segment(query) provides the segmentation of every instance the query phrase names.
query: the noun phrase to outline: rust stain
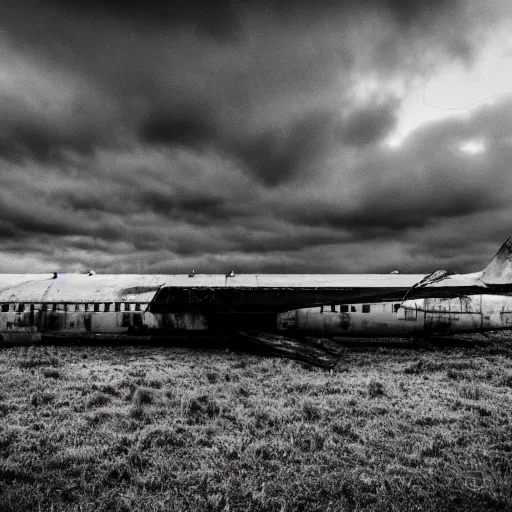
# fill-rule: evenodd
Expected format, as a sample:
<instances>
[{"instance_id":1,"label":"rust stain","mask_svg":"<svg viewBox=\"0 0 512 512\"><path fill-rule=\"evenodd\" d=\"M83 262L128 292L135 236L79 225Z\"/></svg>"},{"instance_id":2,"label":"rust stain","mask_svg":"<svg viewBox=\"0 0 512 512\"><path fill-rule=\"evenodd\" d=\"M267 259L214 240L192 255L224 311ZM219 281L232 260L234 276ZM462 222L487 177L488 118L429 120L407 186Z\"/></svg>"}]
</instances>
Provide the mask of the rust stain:
<instances>
[{"instance_id":1,"label":"rust stain","mask_svg":"<svg viewBox=\"0 0 512 512\"><path fill-rule=\"evenodd\" d=\"M130 321L131 317L130 313L123 313L122 316L122 324L121 322L122 327L129 327L131 326L131 322Z\"/></svg>"},{"instance_id":2,"label":"rust stain","mask_svg":"<svg viewBox=\"0 0 512 512\"><path fill-rule=\"evenodd\" d=\"M132 318L133 322L133 326L139 328L143 326L142 315L143 314L134 314Z\"/></svg>"},{"instance_id":3,"label":"rust stain","mask_svg":"<svg viewBox=\"0 0 512 512\"><path fill-rule=\"evenodd\" d=\"M351 323L350 316L350 315L346 313L341 313L340 316L340 326L342 330L348 331L350 327L350 321Z\"/></svg>"}]
</instances>

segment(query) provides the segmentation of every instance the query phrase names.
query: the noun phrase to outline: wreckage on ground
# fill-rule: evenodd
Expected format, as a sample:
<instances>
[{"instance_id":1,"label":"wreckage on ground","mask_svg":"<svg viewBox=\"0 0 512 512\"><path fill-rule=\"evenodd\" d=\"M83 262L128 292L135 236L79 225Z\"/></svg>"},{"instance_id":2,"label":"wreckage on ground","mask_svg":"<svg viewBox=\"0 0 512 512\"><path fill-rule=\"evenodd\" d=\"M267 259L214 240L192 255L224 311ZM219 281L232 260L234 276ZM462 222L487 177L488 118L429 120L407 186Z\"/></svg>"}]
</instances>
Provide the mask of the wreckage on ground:
<instances>
[{"instance_id":1,"label":"wreckage on ground","mask_svg":"<svg viewBox=\"0 0 512 512\"><path fill-rule=\"evenodd\" d=\"M333 275L253 274L202 275L193 272L187 275L99 275L92 272L85 274L0 274L0 340L5 344L30 343L46 338L114 339L159 338L187 334L242 333L247 338L274 336L274 346L285 343L282 330L290 330L294 319L293 330L318 331L332 335L348 334L355 336L409 334L413 327L411 315L415 315L415 331L436 332L437 327L453 332L462 325L474 326L469 331L509 328L509 318L512 314L507 295L512 292L512 242L509 237L484 271L468 274L451 274L445 271L437 271L430 274L337 274ZM382 322L373 316L378 302L394 309L392 322ZM369 309L369 315L358 324L351 311L341 311L354 303ZM324 315L321 320L314 315Z\"/></svg>"}]
</instances>

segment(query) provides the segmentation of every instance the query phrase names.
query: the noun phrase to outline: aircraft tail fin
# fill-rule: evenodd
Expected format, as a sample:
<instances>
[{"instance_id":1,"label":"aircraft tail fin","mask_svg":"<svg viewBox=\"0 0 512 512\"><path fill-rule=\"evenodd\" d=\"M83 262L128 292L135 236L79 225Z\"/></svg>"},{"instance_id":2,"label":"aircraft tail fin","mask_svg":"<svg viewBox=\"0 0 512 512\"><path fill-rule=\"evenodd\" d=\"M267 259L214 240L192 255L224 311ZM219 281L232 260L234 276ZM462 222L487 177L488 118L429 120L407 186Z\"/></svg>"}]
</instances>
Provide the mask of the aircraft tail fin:
<instances>
[{"instance_id":1,"label":"aircraft tail fin","mask_svg":"<svg viewBox=\"0 0 512 512\"><path fill-rule=\"evenodd\" d=\"M480 280L487 284L512 284L512 237L509 237L504 243L491 261L483 271Z\"/></svg>"}]
</instances>

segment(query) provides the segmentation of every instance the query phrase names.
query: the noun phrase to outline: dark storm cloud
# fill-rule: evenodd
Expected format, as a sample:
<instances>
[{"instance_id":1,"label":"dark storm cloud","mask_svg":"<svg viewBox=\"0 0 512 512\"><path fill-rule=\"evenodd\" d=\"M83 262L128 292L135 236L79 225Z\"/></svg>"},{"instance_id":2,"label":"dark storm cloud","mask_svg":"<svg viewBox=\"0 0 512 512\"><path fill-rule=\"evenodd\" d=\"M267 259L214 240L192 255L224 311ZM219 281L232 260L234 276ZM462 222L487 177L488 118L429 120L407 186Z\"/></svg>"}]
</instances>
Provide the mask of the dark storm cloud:
<instances>
[{"instance_id":1,"label":"dark storm cloud","mask_svg":"<svg viewBox=\"0 0 512 512\"><path fill-rule=\"evenodd\" d=\"M16 238L19 233L19 232L14 225L13 226L10 222L4 221L0 221L0 238L3 239L12 239Z\"/></svg>"},{"instance_id":2,"label":"dark storm cloud","mask_svg":"<svg viewBox=\"0 0 512 512\"><path fill-rule=\"evenodd\" d=\"M426 2L422 0L378 0L374 3L390 10L401 22L408 23L415 21L420 23L429 21L433 17L438 15L456 11L457 6L460 4L460 0L439 0L431 2Z\"/></svg>"},{"instance_id":3,"label":"dark storm cloud","mask_svg":"<svg viewBox=\"0 0 512 512\"><path fill-rule=\"evenodd\" d=\"M268 130L249 139L241 134L226 135L209 125L206 116L189 117L156 115L145 123L140 131L141 139L145 142L152 144L194 146L200 149L204 144L213 145L241 160L260 181L269 186L274 186L290 180L307 171L307 165L322 155L332 141L332 134L338 122L332 112L325 111L305 112L299 119L277 129Z\"/></svg>"},{"instance_id":4,"label":"dark storm cloud","mask_svg":"<svg viewBox=\"0 0 512 512\"><path fill-rule=\"evenodd\" d=\"M342 138L348 145L363 146L382 140L389 132L394 125L396 120L395 111L397 107L397 102L393 101L381 106L375 106L359 109L351 114L344 122L342 133Z\"/></svg>"},{"instance_id":5,"label":"dark storm cloud","mask_svg":"<svg viewBox=\"0 0 512 512\"><path fill-rule=\"evenodd\" d=\"M294 218L309 225L324 225L336 228L350 229L367 237L380 234L392 234L414 228L423 227L439 218L452 217L457 217L494 208L496 204L493 195L486 190L477 190L451 183L444 186L441 190L433 187L427 192L412 191L406 187L391 187L378 193L368 195L361 203L360 207L355 211L343 211L343 206L316 205L313 211L309 209L303 212L294 212Z\"/></svg>"},{"instance_id":6,"label":"dark storm cloud","mask_svg":"<svg viewBox=\"0 0 512 512\"><path fill-rule=\"evenodd\" d=\"M259 179L266 185L271 186L279 185L295 178L304 179L313 169L314 162L321 157L333 142L332 133L336 131L336 126L339 122L331 112L323 112L305 113L302 118L289 126L285 126L278 132L269 132L259 137L242 150L242 158Z\"/></svg>"},{"instance_id":7,"label":"dark storm cloud","mask_svg":"<svg viewBox=\"0 0 512 512\"><path fill-rule=\"evenodd\" d=\"M241 10L248 8L258 8L275 12L277 15L285 17L295 12L302 14L311 14L317 11L336 11L341 12L370 9L381 9L391 13L396 19L405 24L410 23L415 20L428 20L440 13L454 9L459 2L455 0L440 0L428 2L421 0L325 0L316 4L307 3L300 0L217 0L213 2L208 0L175 0L171 2L163 0L154 0L142 2L125 2L121 0L97 1L85 1L75 0L71 2L57 1L51 2L64 8L76 10L78 8L86 11L93 10L111 14L117 17L138 21L142 19L156 23L174 24L193 23L208 32L217 33L231 29L236 23Z\"/></svg>"},{"instance_id":8,"label":"dark storm cloud","mask_svg":"<svg viewBox=\"0 0 512 512\"><path fill-rule=\"evenodd\" d=\"M187 114L183 116L175 115L166 116L158 115L144 123L140 131L141 139L149 143L174 144L196 144L208 140L213 137L212 130L207 127L206 119L203 116L194 118Z\"/></svg>"},{"instance_id":9,"label":"dark storm cloud","mask_svg":"<svg viewBox=\"0 0 512 512\"><path fill-rule=\"evenodd\" d=\"M103 94L83 77L69 70L53 66L43 58L39 59L36 55L20 52L13 43L5 38L5 33L0 35L3 45L3 52L0 56L0 68L2 72L0 83L0 115L2 119L0 130L0 156L17 160L27 158L44 161L62 159L61 152L67 150L83 153L91 153L94 147L113 144L117 135L111 128L116 125L115 115Z\"/></svg>"},{"instance_id":10,"label":"dark storm cloud","mask_svg":"<svg viewBox=\"0 0 512 512\"><path fill-rule=\"evenodd\" d=\"M85 1L77 0L70 2L56 0L47 3L56 5L71 12L81 11L107 15L120 19L140 23L150 23L154 25L174 26L191 23L205 32L212 35L226 34L232 31L237 21L237 2L230 0L217 0L213 2L206 0L175 0L171 1L157 0L128 2L120 0L98 1Z\"/></svg>"},{"instance_id":11,"label":"dark storm cloud","mask_svg":"<svg viewBox=\"0 0 512 512\"><path fill-rule=\"evenodd\" d=\"M435 255L437 244L429 241L435 238L452 240L452 249L463 246L478 233L483 240L493 240L497 243L508 235L510 223L496 212L508 208L512 199L511 180L507 163L512 157L512 102L503 101L492 108L484 107L471 118L436 122L417 130L401 148L395 150L373 147L351 168L345 171L347 191L343 191L343 179L334 189L332 180L321 194L311 195L306 188L274 203L283 216L311 226L323 226L350 232L352 241L391 238L395 240L407 240L412 233L433 232L427 245ZM471 155L460 150L461 143L484 137L487 148L483 154ZM483 218L495 219L496 224L478 228ZM337 193L331 193L331 186Z\"/></svg>"},{"instance_id":12,"label":"dark storm cloud","mask_svg":"<svg viewBox=\"0 0 512 512\"><path fill-rule=\"evenodd\" d=\"M296 179L307 179L309 174L315 172L315 162L338 145L365 146L382 140L394 126L397 101L389 101L383 105L368 106L356 109L343 118L334 112L325 109L302 113L300 117L276 129L269 130L248 140L237 138L237 133L233 138L225 137L208 124L208 119L206 115L185 118L159 115L145 124L141 133L144 142L183 145L192 145L213 144L240 158L261 182L268 186L275 186Z\"/></svg>"},{"instance_id":13,"label":"dark storm cloud","mask_svg":"<svg viewBox=\"0 0 512 512\"><path fill-rule=\"evenodd\" d=\"M402 36L393 34L393 27L385 22L374 30L375 41L367 41L367 47L350 48L350 41L345 40L354 16L364 27L367 15L376 9L384 9L393 18L398 17L420 22L431 15L454 8L454 2L439 2L427 5L421 2L323 2L314 6L298 2L215 2L211 4L201 2L97 3L83 3L81 12L75 13L76 3L57 4L60 8L44 9L37 3L28 10L34 21L27 27L25 10L3 7L6 30L25 50L43 57L42 65L66 67L76 74L83 73L94 86L100 86L114 93L113 101L123 100L119 108L132 117L123 121L138 123L162 140L179 138L181 129L184 135L193 134L198 124L194 118L192 131L187 113L201 105L201 116L214 112L215 121L236 120L235 108L244 116L263 99L258 96L286 92L291 95L330 82L333 65L355 64L360 55L375 51L378 45L389 44L389 52L400 50ZM194 21L204 15L215 21L230 18L229 13L234 8L237 14L239 27L239 40L222 44L191 31ZM157 113L168 112L163 119L146 121L147 107ZM392 64L393 59L381 59L384 66ZM282 11L289 14L283 17L273 15ZM152 25L156 17L163 25ZM373 26L376 22L370 18L368 22ZM127 23L125 14L134 23Z\"/></svg>"},{"instance_id":14,"label":"dark storm cloud","mask_svg":"<svg viewBox=\"0 0 512 512\"><path fill-rule=\"evenodd\" d=\"M213 220L229 216L229 212L226 208L227 206L222 198L211 195L197 193L193 195L189 195L179 194L170 196L160 193L151 192L144 194L142 206L158 214L179 218L183 216L192 223L191 215L198 214Z\"/></svg>"},{"instance_id":15,"label":"dark storm cloud","mask_svg":"<svg viewBox=\"0 0 512 512\"><path fill-rule=\"evenodd\" d=\"M413 234L425 241L427 255L416 264L418 269L441 263L453 255L435 246L432 226L460 231L460 219L469 218L484 231L488 225L479 223L489 211L507 203L510 128L503 106L480 114L466 123L443 122L421 129L396 151L385 150L380 143L395 127L401 99L388 84L421 74L439 59L471 59L477 42L471 36L473 23L462 2L433 2L384 0L307 3L296 1L180 1L172 2L87 2L3 3L0 7L2 53L0 57L0 191L0 231L7 256L0 263L5 268L27 270L91 266L101 271L185 271L191 268L222 272L234 265L238 271L330 271L378 269L416 255ZM453 148L474 135L487 137L489 152L472 160ZM379 248L382 262L355 256L374 242ZM359 99L358 87L369 75L380 87ZM465 243L459 237L452 250Z\"/></svg>"},{"instance_id":16,"label":"dark storm cloud","mask_svg":"<svg viewBox=\"0 0 512 512\"><path fill-rule=\"evenodd\" d=\"M59 133L50 126L38 125L38 123L27 120L21 123L17 123L10 125L7 121L0 132L0 156L10 159L18 160L24 157L30 157L35 159L44 161L51 160L61 160L60 150L69 149L82 153L91 153L95 143L99 143L101 140L87 133Z\"/></svg>"}]
</instances>

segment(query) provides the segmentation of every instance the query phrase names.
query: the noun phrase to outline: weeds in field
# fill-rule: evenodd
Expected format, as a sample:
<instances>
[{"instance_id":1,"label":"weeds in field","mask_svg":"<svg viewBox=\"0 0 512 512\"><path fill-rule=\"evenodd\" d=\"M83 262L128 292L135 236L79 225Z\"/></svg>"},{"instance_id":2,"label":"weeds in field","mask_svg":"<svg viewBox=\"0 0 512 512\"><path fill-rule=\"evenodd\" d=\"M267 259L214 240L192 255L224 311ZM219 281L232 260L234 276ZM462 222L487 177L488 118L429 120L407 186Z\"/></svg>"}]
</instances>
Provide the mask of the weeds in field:
<instances>
[{"instance_id":1,"label":"weeds in field","mask_svg":"<svg viewBox=\"0 0 512 512\"><path fill-rule=\"evenodd\" d=\"M321 409L310 400L306 400L302 405L302 413L305 421L309 422L313 422L317 421L321 419L322 415Z\"/></svg>"},{"instance_id":2,"label":"weeds in field","mask_svg":"<svg viewBox=\"0 0 512 512\"><path fill-rule=\"evenodd\" d=\"M479 400L483 397L483 393L482 389L478 386L474 385L470 386L465 386L460 388L459 391L459 396L466 399L471 400Z\"/></svg>"},{"instance_id":3,"label":"weeds in field","mask_svg":"<svg viewBox=\"0 0 512 512\"><path fill-rule=\"evenodd\" d=\"M489 501L494 503L506 510L512 510L512 460L509 456L499 455L494 457L484 454L479 454L471 463L466 465L464 476L463 484L469 492L488 497Z\"/></svg>"},{"instance_id":4,"label":"weeds in field","mask_svg":"<svg viewBox=\"0 0 512 512\"><path fill-rule=\"evenodd\" d=\"M89 408L100 407L107 405L111 401L111 397L108 395L102 392L97 392L93 394L88 398L86 406Z\"/></svg>"},{"instance_id":5,"label":"weeds in field","mask_svg":"<svg viewBox=\"0 0 512 512\"><path fill-rule=\"evenodd\" d=\"M153 404L155 399L152 390L145 388L138 388L133 391L132 398L132 406L129 411L128 416L136 420L142 420L146 414L146 408L152 404Z\"/></svg>"},{"instance_id":6,"label":"weeds in field","mask_svg":"<svg viewBox=\"0 0 512 512\"><path fill-rule=\"evenodd\" d=\"M24 347L23 352L18 361L19 368L32 368L42 366L59 366L60 363L58 358L52 351L52 350L45 346L41 347L41 346L32 345L28 347Z\"/></svg>"},{"instance_id":7,"label":"weeds in field","mask_svg":"<svg viewBox=\"0 0 512 512\"><path fill-rule=\"evenodd\" d=\"M43 376L47 378L59 379L62 378L62 374L56 369L46 369L46 368L42 370L42 372Z\"/></svg>"},{"instance_id":8,"label":"weeds in field","mask_svg":"<svg viewBox=\"0 0 512 512\"><path fill-rule=\"evenodd\" d=\"M444 437L440 434L436 434L428 443L428 446L421 451L421 455L424 457L438 458L442 456L446 450L450 445Z\"/></svg>"},{"instance_id":9,"label":"weeds in field","mask_svg":"<svg viewBox=\"0 0 512 512\"><path fill-rule=\"evenodd\" d=\"M447 370L447 376L449 379L456 380L462 380L467 378L467 374L464 372L458 371L451 368Z\"/></svg>"},{"instance_id":10,"label":"weeds in field","mask_svg":"<svg viewBox=\"0 0 512 512\"><path fill-rule=\"evenodd\" d=\"M498 384L503 387L507 387L512 388L512 375L507 375L501 379L500 380Z\"/></svg>"},{"instance_id":11,"label":"weeds in field","mask_svg":"<svg viewBox=\"0 0 512 512\"><path fill-rule=\"evenodd\" d=\"M112 385L103 385L98 389L102 392L101 393L113 396L118 396L119 394L118 390Z\"/></svg>"},{"instance_id":12,"label":"weeds in field","mask_svg":"<svg viewBox=\"0 0 512 512\"><path fill-rule=\"evenodd\" d=\"M0 417L4 417L10 410L10 408L7 404L0 402ZM0 442L0 451L1 449L1 440Z\"/></svg>"},{"instance_id":13,"label":"weeds in field","mask_svg":"<svg viewBox=\"0 0 512 512\"><path fill-rule=\"evenodd\" d=\"M375 380L371 380L368 385L368 395L370 398L374 398L384 396L386 395L386 391L384 385L380 382Z\"/></svg>"},{"instance_id":14,"label":"weeds in field","mask_svg":"<svg viewBox=\"0 0 512 512\"><path fill-rule=\"evenodd\" d=\"M217 383L219 380L219 374L216 372L212 371L208 371L207 373L206 371L206 377L209 383Z\"/></svg>"},{"instance_id":15,"label":"weeds in field","mask_svg":"<svg viewBox=\"0 0 512 512\"><path fill-rule=\"evenodd\" d=\"M133 404L137 407L142 407L146 405L152 404L154 400L154 396L153 392L149 389L140 388L135 391L133 398Z\"/></svg>"},{"instance_id":16,"label":"weeds in field","mask_svg":"<svg viewBox=\"0 0 512 512\"><path fill-rule=\"evenodd\" d=\"M355 430L354 426L350 423L342 420L337 420L339 421L334 422L331 428L334 433L342 438L348 442L357 442L360 438L360 437Z\"/></svg>"},{"instance_id":17,"label":"weeds in field","mask_svg":"<svg viewBox=\"0 0 512 512\"><path fill-rule=\"evenodd\" d=\"M210 510L215 511L381 511L424 510L469 512L512 509L511 395L507 380L512 364L512 344L500 339L499 354L494 354L495 346L478 349L481 360L471 364L472 351L458 350L426 353L396 349L369 350L359 347L345 350L344 364L350 371L327 372L292 362L231 353L171 348L53 348L31 356L20 349L0 352L0 370L4 379L0 399L0 510L7 512L50 510L116 512L138 510L145 512ZM47 360L50 355L60 363L20 366L21 359ZM450 378L449 371L457 372L457 380Z\"/></svg>"},{"instance_id":18,"label":"weeds in field","mask_svg":"<svg viewBox=\"0 0 512 512\"><path fill-rule=\"evenodd\" d=\"M55 398L55 396L53 393L40 391L35 391L37 392L33 393L30 399L30 403L35 407L38 407L42 405L46 405L53 402Z\"/></svg>"},{"instance_id":19,"label":"weeds in field","mask_svg":"<svg viewBox=\"0 0 512 512\"><path fill-rule=\"evenodd\" d=\"M214 397L209 395L203 394L191 398L186 404L184 408L184 415L193 423L204 423L217 417L220 413L220 407Z\"/></svg>"},{"instance_id":20,"label":"weeds in field","mask_svg":"<svg viewBox=\"0 0 512 512\"><path fill-rule=\"evenodd\" d=\"M439 371L444 368L444 363L440 362L426 361L420 359L416 362L405 368L404 371L405 374L415 374L430 373Z\"/></svg>"},{"instance_id":21,"label":"weeds in field","mask_svg":"<svg viewBox=\"0 0 512 512\"><path fill-rule=\"evenodd\" d=\"M163 385L163 383L158 379L150 379L146 381L147 388L148 387L155 389L161 389Z\"/></svg>"}]
</instances>

